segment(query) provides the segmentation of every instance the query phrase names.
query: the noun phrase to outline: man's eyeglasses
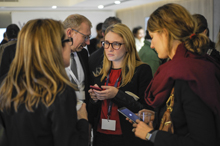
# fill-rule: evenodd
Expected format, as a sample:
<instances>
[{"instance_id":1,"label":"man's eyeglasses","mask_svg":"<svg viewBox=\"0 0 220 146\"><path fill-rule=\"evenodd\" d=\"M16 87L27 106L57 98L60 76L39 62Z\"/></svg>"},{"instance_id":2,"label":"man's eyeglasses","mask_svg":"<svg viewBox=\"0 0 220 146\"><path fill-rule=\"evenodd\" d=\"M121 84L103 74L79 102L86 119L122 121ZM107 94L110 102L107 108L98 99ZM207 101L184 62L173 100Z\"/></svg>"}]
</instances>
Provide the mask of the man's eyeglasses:
<instances>
[{"instance_id":1,"label":"man's eyeglasses","mask_svg":"<svg viewBox=\"0 0 220 146\"><path fill-rule=\"evenodd\" d=\"M73 44L73 38L71 36L70 38L63 40L62 39L62 43L69 42L71 42L71 47Z\"/></svg>"},{"instance_id":2,"label":"man's eyeglasses","mask_svg":"<svg viewBox=\"0 0 220 146\"><path fill-rule=\"evenodd\" d=\"M122 45L126 43L122 43L116 42L110 43L107 41L102 41L101 43L104 48L104 49L108 49L110 45L111 45L114 50L119 50L121 46Z\"/></svg>"},{"instance_id":3,"label":"man's eyeglasses","mask_svg":"<svg viewBox=\"0 0 220 146\"><path fill-rule=\"evenodd\" d=\"M91 38L91 36L88 36L74 29L71 29L79 33L84 36L85 40L85 42Z\"/></svg>"}]
</instances>

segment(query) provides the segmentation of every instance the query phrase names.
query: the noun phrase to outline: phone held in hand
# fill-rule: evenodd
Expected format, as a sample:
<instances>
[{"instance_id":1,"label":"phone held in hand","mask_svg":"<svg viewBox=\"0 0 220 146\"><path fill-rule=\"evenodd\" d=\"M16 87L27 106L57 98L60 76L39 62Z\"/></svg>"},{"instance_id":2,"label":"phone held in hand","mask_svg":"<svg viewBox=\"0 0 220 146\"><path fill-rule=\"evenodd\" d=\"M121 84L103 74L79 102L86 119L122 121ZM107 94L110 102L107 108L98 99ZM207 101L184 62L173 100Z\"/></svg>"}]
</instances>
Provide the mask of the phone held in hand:
<instances>
[{"instance_id":1,"label":"phone held in hand","mask_svg":"<svg viewBox=\"0 0 220 146\"><path fill-rule=\"evenodd\" d=\"M138 119L142 121L143 120L139 118L141 117L139 117L134 113L125 107L121 107L123 108L119 108L118 111L126 117L133 121L135 124L136 122L137 118Z\"/></svg>"},{"instance_id":2,"label":"phone held in hand","mask_svg":"<svg viewBox=\"0 0 220 146\"><path fill-rule=\"evenodd\" d=\"M100 91L104 90L102 88L90 85L90 88L93 89Z\"/></svg>"}]
</instances>

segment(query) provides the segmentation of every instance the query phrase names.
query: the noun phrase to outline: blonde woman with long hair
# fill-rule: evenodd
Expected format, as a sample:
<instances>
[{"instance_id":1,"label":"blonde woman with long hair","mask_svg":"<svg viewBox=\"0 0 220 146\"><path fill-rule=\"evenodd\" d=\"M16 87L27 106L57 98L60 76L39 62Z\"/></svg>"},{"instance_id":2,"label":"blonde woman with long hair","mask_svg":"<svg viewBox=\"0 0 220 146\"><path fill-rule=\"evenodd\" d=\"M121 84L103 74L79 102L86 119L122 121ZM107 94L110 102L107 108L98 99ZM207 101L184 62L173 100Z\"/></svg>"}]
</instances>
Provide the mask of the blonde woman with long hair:
<instances>
[{"instance_id":1,"label":"blonde woman with long hair","mask_svg":"<svg viewBox=\"0 0 220 146\"><path fill-rule=\"evenodd\" d=\"M126 25L122 24L116 24L108 27L105 32L104 40L102 44L104 51L103 67L96 73L94 73L94 84L96 87L100 87L105 90L99 91L94 89L90 89L89 92L91 97L91 101L89 107L89 119L93 126L94 134L94 146L99 146L103 145L108 146L124 146L122 145L131 146L137 144L142 144L140 140L135 137L132 132L132 126L125 120L124 116L118 113L117 109L122 107L126 107L135 113L144 107L146 108L149 107L145 103L143 99L145 90L152 78L152 74L150 66L140 61L140 59L136 50L134 38L132 33ZM107 122L110 120L113 123L112 127L104 126L111 124ZM135 97L134 95L138 96L139 98Z\"/></svg>"},{"instance_id":2,"label":"blonde woman with long hair","mask_svg":"<svg viewBox=\"0 0 220 146\"><path fill-rule=\"evenodd\" d=\"M73 145L88 145L88 129L87 114L84 103L77 114L76 107L76 102L75 87L69 80L65 71L65 66L68 66L70 62L70 47L73 43L72 39L65 36L64 29L61 22L49 19L37 19L28 21L19 33L17 44L16 54L9 71L7 75L1 84L0 93L0 118L5 129L6 144L16 146L45 145L49 146L62 145L68 146Z\"/></svg>"}]
</instances>

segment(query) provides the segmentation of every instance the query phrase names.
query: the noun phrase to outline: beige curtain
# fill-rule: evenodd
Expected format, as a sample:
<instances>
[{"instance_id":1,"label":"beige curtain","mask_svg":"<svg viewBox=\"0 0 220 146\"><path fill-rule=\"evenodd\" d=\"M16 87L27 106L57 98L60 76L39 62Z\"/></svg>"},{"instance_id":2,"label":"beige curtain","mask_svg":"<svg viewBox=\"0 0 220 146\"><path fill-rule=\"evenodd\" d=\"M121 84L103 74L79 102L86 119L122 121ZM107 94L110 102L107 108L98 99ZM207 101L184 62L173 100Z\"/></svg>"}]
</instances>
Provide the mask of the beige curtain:
<instances>
[{"instance_id":1,"label":"beige curtain","mask_svg":"<svg viewBox=\"0 0 220 146\"><path fill-rule=\"evenodd\" d=\"M208 22L208 26L210 31L210 37L213 41L213 0L163 0L163 1L152 3L144 5L116 11L116 16L122 20L122 23L127 25L131 30L135 27L138 26L143 26L141 27L145 28L145 18L150 16L151 13L159 7L167 3L175 3L179 4L183 6L192 14L199 13L197 14L202 14L206 18Z\"/></svg>"}]
</instances>

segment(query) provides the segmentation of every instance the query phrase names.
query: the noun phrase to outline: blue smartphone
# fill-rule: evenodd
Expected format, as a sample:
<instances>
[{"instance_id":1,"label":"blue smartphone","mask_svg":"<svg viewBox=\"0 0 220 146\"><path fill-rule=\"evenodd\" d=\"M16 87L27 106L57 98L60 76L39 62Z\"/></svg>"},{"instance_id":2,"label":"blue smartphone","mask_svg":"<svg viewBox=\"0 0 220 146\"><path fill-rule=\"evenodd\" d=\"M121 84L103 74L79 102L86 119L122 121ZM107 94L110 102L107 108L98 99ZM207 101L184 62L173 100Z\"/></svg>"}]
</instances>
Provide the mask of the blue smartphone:
<instances>
[{"instance_id":1,"label":"blue smartphone","mask_svg":"<svg viewBox=\"0 0 220 146\"><path fill-rule=\"evenodd\" d=\"M137 118L138 119L142 121L142 119L141 119L134 113L127 108L125 107L121 107L123 108L119 108L118 111L126 117L133 121L135 124L136 122Z\"/></svg>"}]
</instances>

